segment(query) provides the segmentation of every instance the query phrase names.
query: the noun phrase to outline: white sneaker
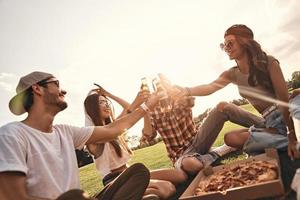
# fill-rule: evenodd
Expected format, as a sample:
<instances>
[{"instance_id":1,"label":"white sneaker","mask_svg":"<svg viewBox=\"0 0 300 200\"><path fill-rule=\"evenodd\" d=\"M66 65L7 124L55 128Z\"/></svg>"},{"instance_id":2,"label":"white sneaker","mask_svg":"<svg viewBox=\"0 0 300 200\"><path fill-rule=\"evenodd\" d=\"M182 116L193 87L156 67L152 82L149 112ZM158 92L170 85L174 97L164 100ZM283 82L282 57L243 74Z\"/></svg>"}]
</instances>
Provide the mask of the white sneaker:
<instances>
[{"instance_id":1,"label":"white sneaker","mask_svg":"<svg viewBox=\"0 0 300 200\"><path fill-rule=\"evenodd\" d=\"M221 157L229 153L236 151L238 149L229 146L225 144L222 145L213 149L212 151L216 153Z\"/></svg>"}]
</instances>

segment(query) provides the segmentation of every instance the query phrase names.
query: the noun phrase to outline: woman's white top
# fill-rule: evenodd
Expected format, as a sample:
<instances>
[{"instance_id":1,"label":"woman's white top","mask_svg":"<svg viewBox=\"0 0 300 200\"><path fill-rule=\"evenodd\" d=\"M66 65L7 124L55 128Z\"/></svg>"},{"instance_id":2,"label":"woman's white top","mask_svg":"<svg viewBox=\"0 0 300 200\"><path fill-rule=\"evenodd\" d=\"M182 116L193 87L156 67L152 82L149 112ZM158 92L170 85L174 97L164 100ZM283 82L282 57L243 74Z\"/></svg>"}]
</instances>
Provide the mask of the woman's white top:
<instances>
[{"instance_id":1,"label":"woman's white top","mask_svg":"<svg viewBox=\"0 0 300 200\"><path fill-rule=\"evenodd\" d=\"M108 142L106 143L105 144L104 149L102 155L95 159L94 160L96 167L96 168L102 177L102 178L106 176L107 174L111 173L113 169L116 169L124 165L127 165L127 162L130 160L131 156L128 152L129 151L124 150L122 146L121 145L122 153L122 157L118 157L118 156L113 146Z\"/></svg>"},{"instance_id":2,"label":"woman's white top","mask_svg":"<svg viewBox=\"0 0 300 200\"><path fill-rule=\"evenodd\" d=\"M102 155L95 159L94 160L96 167L97 170L102 177L102 178L106 176L108 174L112 172L112 170L116 169L124 165L127 165L127 162L131 159L131 155L122 144L122 142L120 142L120 146L122 151L122 157L119 157L116 152L113 146L108 142L106 142L104 148ZM94 125L91 119L87 113L85 111L85 125L88 126L94 126Z\"/></svg>"}]
</instances>

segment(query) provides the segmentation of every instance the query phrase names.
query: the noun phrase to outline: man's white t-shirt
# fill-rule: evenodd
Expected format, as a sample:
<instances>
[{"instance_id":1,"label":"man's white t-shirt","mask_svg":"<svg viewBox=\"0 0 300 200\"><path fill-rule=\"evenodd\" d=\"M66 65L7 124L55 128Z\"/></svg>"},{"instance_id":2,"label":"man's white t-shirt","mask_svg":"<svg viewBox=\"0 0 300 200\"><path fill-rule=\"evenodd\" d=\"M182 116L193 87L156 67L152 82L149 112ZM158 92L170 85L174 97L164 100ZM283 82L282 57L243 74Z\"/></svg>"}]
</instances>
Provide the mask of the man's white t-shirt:
<instances>
[{"instance_id":1,"label":"man's white t-shirt","mask_svg":"<svg viewBox=\"0 0 300 200\"><path fill-rule=\"evenodd\" d=\"M92 134L94 127L78 127L67 125L53 125L53 133L45 133L30 127L21 122L13 122L0 127L0 172L16 171L23 172L26 176L26 187L30 196L54 199L64 192L76 188L80 188L79 177L79 170L77 165L77 161L75 153L75 149L81 149Z\"/></svg>"}]
</instances>

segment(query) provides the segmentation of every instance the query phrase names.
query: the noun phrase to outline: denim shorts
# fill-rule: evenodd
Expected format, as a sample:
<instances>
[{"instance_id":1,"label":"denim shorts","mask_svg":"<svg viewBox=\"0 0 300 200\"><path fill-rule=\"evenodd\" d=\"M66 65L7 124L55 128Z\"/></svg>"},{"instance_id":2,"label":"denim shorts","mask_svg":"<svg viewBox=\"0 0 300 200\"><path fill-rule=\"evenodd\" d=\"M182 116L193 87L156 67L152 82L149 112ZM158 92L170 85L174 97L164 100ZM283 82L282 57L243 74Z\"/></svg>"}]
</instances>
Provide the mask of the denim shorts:
<instances>
[{"instance_id":1,"label":"denim shorts","mask_svg":"<svg viewBox=\"0 0 300 200\"><path fill-rule=\"evenodd\" d=\"M297 96L290 100L289 108L290 114L293 120L294 125L295 133L297 137L297 139L299 144L300 138L300 95L297 95ZM300 187L299 188L300 190Z\"/></svg>"},{"instance_id":2,"label":"denim shorts","mask_svg":"<svg viewBox=\"0 0 300 200\"><path fill-rule=\"evenodd\" d=\"M257 128L253 126L250 127L248 131L250 135L248 139L245 143L243 147L243 151L251 155L255 155L257 154L264 153L266 148L285 149L287 148L288 144L287 131L286 126L283 119L283 116L279 109L276 109L267 116L265 118L265 128L275 128L277 131L277 133L270 133L264 130L264 128Z\"/></svg>"},{"instance_id":3,"label":"denim shorts","mask_svg":"<svg viewBox=\"0 0 300 200\"><path fill-rule=\"evenodd\" d=\"M220 157L217 153L213 152L209 152L209 153L202 155L198 153L189 154L185 154L178 158L175 163L174 166L176 169L182 169L182 160L189 157L193 157L200 161L203 165L205 167L209 166L218 160Z\"/></svg>"},{"instance_id":4,"label":"denim shorts","mask_svg":"<svg viewBox=\"0 0 300 200\"><path fill-rule=\"evenodd\" d=\"M298 95L291 100L290 101L289 111L290 111L292 117L297 119L300 120L300 95Z\"/></svg>"}]
</instances>

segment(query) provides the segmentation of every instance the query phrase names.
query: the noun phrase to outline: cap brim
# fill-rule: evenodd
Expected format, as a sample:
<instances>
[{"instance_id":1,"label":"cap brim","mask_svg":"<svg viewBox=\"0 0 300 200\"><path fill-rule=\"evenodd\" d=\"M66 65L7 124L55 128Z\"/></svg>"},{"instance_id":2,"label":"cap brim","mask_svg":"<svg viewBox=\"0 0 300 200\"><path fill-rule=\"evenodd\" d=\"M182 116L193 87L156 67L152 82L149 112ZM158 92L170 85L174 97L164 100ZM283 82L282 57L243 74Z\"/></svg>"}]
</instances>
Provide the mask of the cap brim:
<instances>
[{"instance_id":1,"label":"cap brim","mask_svg":"<svg viewBox=\"0 0 300 200\"><path fill-rule=\"evenodd\" d=\"M12 98L9 103L9 108L12 113L16 115L20 115L26 112L26 111L23 106L23 101L25 92L22 92Z\"/></svg>"}]
</instances>

